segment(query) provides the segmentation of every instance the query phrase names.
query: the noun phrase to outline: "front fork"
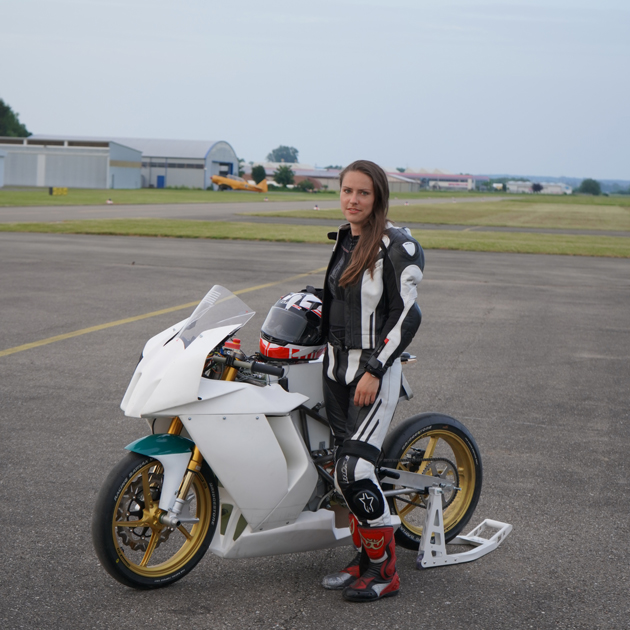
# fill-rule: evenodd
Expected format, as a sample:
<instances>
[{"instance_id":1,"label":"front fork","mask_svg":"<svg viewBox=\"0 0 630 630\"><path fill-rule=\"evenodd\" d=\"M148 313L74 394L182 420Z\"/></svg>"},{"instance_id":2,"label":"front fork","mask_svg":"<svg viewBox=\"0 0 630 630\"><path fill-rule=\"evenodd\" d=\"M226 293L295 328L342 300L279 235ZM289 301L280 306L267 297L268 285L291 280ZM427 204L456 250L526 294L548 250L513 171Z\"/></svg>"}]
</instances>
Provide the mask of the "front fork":
<instances>
[{"instance_id":1,"label":"front fork","mask_svg":"<svg viewBox=\"0 0 630 630\"><path fill-rule=\"evenodd\" d=\"M203 463L203 457L197 446L195 445L173 507L159 517L160 522L166 526L176 528L183 522L180 516L187 498L195 474L200 471ZM175 435L180 435L183 428L183 424L179 417L174 417L166 434ZM224 370L221 380L234 381L236 377L237 371L235 367L229 367ZM197 518L187 518L185 522L198 522Z\"/></svg>"},{"instance_id":2,"label":"front fork","mask_svg":"<svg viewBox=\"0 0 630 630\"><path fill-rule=\"evenodd\" d=\"M203 463L203 457L197 446L195 445L173 507L167 512L160 515L159 520L165 526L176 528L183 522L180 516L185 503L195 474L200 471ZM176 416L171 423L168 433L172 435L179 435L183 427L181 420ZM196 522L199 520L193 517L184 519L188 522Z\"/></svg>"}]
</instances>

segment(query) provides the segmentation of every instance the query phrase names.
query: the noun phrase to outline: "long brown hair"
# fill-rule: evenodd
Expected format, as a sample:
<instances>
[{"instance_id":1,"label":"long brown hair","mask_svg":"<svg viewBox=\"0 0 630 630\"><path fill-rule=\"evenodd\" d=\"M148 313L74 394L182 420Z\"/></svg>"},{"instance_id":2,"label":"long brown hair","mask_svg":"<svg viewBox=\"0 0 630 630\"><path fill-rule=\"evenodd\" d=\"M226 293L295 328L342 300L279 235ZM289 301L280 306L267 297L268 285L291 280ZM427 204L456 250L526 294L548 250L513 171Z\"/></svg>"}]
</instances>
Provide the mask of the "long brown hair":
<instances>
[{"instance_id":1,"label":"long brown hair","mask_svg":"<svg viewBox=\"0 0 630 630\"><path fill-rule=\"evenodd\" d=\"M373 162L365 160L358 160L347 166L340 174L340 184L343 188L343 179L348 172L360 172L368 176L372 181L374 189L374 200L373 211L361 229L361 236L352 254L350 263L340 278L339 283L342 287L354 284L359 281L366 268L373 277L375 263L379 253L381 240L385 231L389 202L389 189L387 177L383 169Z\"/></svg>"}]
</instances>

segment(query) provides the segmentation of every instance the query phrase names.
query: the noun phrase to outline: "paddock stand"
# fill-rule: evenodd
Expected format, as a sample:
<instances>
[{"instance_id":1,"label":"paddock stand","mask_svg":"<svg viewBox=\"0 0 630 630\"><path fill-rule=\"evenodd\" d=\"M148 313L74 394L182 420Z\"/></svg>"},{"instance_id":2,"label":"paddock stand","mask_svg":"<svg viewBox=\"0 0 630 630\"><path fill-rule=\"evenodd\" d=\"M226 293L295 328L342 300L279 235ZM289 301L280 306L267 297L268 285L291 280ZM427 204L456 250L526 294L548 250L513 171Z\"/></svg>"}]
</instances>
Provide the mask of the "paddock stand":
<instances>
[{"instance_id":1,"label":"paddock stand","mask_svg":"<svg viewBox=\"0 0 630 630\"><path fill-rule=\"evenodd\" d=\"M468 534L455 537L449 544L474 546L474 549L465 552L448 554L446 549L442 507L442 496L443 492L440 487L434 486L428 488L429 495L427 500L426 517L416 562L416 569L424 569L468 562L475 560L494 550L502 543L512 530L512 525L488 519L485 520ZM480 534L491 534L489 538Z\"/></svg>"}]
</instances>

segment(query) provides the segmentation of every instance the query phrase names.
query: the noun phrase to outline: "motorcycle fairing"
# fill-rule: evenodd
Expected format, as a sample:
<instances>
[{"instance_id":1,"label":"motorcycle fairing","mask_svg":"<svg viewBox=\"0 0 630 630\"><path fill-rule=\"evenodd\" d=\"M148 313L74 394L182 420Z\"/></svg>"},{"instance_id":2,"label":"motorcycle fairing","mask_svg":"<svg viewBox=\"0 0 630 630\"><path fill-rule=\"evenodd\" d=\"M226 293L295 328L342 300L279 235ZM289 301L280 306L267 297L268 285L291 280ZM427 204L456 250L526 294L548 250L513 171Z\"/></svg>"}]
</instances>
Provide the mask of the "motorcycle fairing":
<instances>
[{"instance_id":1,"label":"motorcycle fairing","mask_svg":"<svg viewBox=\"0 0 630 630\"><path fill-rule=\"evenodd\" d=\"M153 337L147 343L122 402L121 407L127 416L136 417L165 415L162 410L198 400L197 394L205 361L208 354L226 339L247 323L256 314L243 301L224 287L215 284L198 305L189 318Z\"/></svg>"},{"instance_id":2,"label":"motorcycle fairing","mask_svg":"<svg viewBox=\"0 0 630 630\"><path fill-rule=\"evenodd\" d=\"M159 455L166 455L187 453L192 453L194 446L194 442L186 438L177 435L163 434L145 436L134 441L126 446L125 449L130 451L149 456L154 458Z\"/></svg>"},{"instance_id":3,"label":"motorcycle fairing","mask_svg":"<svg viewBox=\"0 0 630 630\"><path fill-rule=\"evenodd\" d=\"M334 511L323 508L315 512L307 511L301 512L295 521L289 524L266 530L253 530L249 524L238 534L242 513L235 501L226 488L222 487L219 489L220 503L220 514L229 513L228 522L217 528L209 549L214 554L223 558L246 558L268 556L324 549L350 545L352 541L349 527L336 527ZM395 531L402 524L398 515L392 515L392 525ZM224 507L233 508L224 511Z\"/></svg>"},{"instance_id":4,"label":"motorcycle fairing","mask_svg":"<svg viewBox=\"0 0 630 630\"><path fill-rule=\"evenodd\" d=\"M182 330L189 318L187 318L171 326L150 338L146 343L141 354L143 358L149 355L153 350L162 346L170 339L171 339Z\"/></svg>"},{"instance_id":5,"label":"motorcycle fairing","mask_svg":"<svg viewBox=\"0 0 630 630\"><path fill-rule=\"evenodd\" d=\"M233 498L253 530L270 529L293 522L304 508L310 497L317 480L317 471L289 415L270 418L261 413L232 414L222 415L202 415L180 416L185 427L206 459L210 462L214 473Z\"/></svg>"},{"instance_id":6,"label":"motorcycle fairing","mask_svg":"<svg viewBox=\"0 0 630 630\"><path fill-rule=\"evenodd\" d=\"M321 509L316 512L304 511L299 514L296 520L289 524L262 531L254 530L249 523L238 536L237 527L243 514L236 502L226 488L220 488L220 513L224 514L223 507L228 505L233 508L229 513L229 519L222 534L223 527L218 527L209 549L215 555L225 558L245 558L267 556L345 546L351 544L351 535L348 527L336 528L335 523L335 514L330 510Z\"/></svg>"},{"instance_id":7,"label":"motorcycle fairing","mask_svg":"<svg viewBox=\"0 0 630 630\"><path fill-rule=\"evenodd\" d=\"M309 399L303 394L286 392L279 384L271 384L263 387L241 382L212 380L203 378L200 381L195 401L186 404L162 409L160 413L170 416L202 415L237 414L251 414L286 415Z\"/></svg>"},{"instance_id":8,"label":"motorcycle fairing","mask_svg":"<svg viewBox=\"0 0 630 630\"><path fill-rule=\"evenodd\" d=\"M162 410L197 400L201 376L207 355L221 342L240 328L242 324L235 324L209 330L202 333L186 347L180 338L176 338L165 345L156 345L138 364L126 393L120 405L126 416L136 417L166 415Z\"/></svg>"}]
</instances>

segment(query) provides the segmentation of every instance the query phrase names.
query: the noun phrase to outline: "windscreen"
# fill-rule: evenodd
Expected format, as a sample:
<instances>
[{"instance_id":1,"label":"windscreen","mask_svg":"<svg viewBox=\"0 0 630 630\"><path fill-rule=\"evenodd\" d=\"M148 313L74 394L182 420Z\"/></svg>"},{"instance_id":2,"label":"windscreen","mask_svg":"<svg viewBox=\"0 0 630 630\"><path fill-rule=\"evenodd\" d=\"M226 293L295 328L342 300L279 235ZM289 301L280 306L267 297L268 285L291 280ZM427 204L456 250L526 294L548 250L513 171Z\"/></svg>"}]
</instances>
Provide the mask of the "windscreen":
<instances>
[{"instance_id":1,"label":"windscreen","mask_svg":"<svg viewBox=\"0 0 630 630\"><path fill-rule=\"evenodd\" d=\"M219 285L215 285L198 305L177 337L181 339L186 348L204 331L225 326L236 326L241 327L249 321L255 314L247 305L229 290Z\"/></svg>"}]
</instances>

